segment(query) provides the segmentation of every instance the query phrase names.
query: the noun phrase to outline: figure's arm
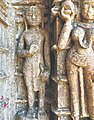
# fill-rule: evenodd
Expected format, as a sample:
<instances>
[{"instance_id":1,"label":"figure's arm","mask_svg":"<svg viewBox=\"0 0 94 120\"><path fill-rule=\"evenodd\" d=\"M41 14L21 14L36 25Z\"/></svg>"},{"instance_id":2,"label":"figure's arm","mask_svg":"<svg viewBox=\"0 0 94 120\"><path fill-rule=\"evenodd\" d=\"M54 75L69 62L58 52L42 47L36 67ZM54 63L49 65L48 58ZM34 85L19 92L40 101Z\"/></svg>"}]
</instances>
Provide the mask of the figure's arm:
<instances>
[{"instance_id":1,"label":"figure's arm","mask_svg":"<svg viewBox=\"0 0 94 120\"><path fill-rule=\"evenodd\" d=\"M52 46L51 50L55 50L58 51L59 50L60 51L67 48L69 44L70 40L69 37L70 39L70 35L73 28L71 22L66 22L63 27L59 37L57 45L56 44Z\"/></svg>"},{"instance_id":2,"label":"figure's arm","mask_svg":"<svg viewBox=\"0 0 94 120\"><path fill-rule=\"evenodd\" d=\"M24 35L22 35L20 40L19 41L17 53L18 57L24 58L28 56L31 56L31 53L27 50L25 50L25 46Z\"/></svg>"},{"instance_id":3,"label":"figure's arm","mask_svg":"<svg viewBox=\"0 0 94 120\"><path fill-rule=\"evenodd\" d=\"M30 47L29 52L33 55L39 51L39 46L34 40L30 45Z\"/></svg>"},{"instance_id":4,"label":"figure's arm","mask_svg":"<svg viewBox=\"0 0 94 120\"><path fill-rule=\"evenodd\" d=\"M42 64L40 64L40 72L41 70L40 75L42 80L47 82L49 80L50 72L50 51L49 47L50 49L49 41L47 33L43 32L43 35L45 35L45 37L44 41L42 54L43 54L44 65Z\"/></svg>"},{"instance_id":5,"label":"figure's arm","mask_svg":"<svg viewBox=\"0 0 94 120\"><path fill-rule=\"evenodd\" d=\"M49 70L47 71L50 71L50 47L48 35L46 32L44 33L45 37L43 49L45 50L43 50L44 62L45 67Z\"/></svg>"},{"instance_id":6,"label":"figure's arm","mask_svg":"<svg viewBox=\"0 0 94 120\"><path fill-rule=\"evenodd\" d=\"M66 49L69 44L70 32L71 34L72 27L72 23L74 19L75 13L74 9L73 11L71 7L71 13L72 14L68 14L67 11L66 13L64 7L62 7L61 12L61 16L63 21L64 19L65 23L61 32L60 36L58 40L58 49L61 50ZM70 6L72 7L74 6Z\"/></svg>"},{"instance_id":7,"label":"figure's arm","mask_svg":"<svg viewBox=\"0 0 94 120\"><path fill-rule=\"evenodd\" d=\"M66 47L67 47L69 43L69 39L72 28L72 26L71 22L66 22L64 25L59 38L58 43L58 49L61 50L66 49Z\"/></svg>"}]
</instances>

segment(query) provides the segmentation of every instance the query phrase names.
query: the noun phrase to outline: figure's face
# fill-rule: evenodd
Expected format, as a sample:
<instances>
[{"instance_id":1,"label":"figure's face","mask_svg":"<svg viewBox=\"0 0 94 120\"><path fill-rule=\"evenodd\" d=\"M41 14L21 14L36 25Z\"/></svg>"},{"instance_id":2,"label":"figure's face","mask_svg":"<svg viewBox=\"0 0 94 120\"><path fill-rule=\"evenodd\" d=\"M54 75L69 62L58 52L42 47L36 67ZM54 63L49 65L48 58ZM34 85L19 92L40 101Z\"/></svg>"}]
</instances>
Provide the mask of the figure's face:
<instances>
[{"instance_id":1,"label":"figure's face","mask_svg":"<svg viewBox=\"0 0 94 120\"><path fill-rule=\"evenodd\" d=\"M90 20L93 21L94 19L94 0L84 0L81 4L81 14L84 19L90 21Z\"/></svg>"},{"instance_id":2,"label":"figure's face","mask_svg":"<svg viewBox=\"0 0 94 120\"><path fill-rule=\"evenodd\" d=\"M26 15L27 20L29 25L36 26L40 24L41 23L42 17L40 9L36 6L32 6L31 5L30 10Z\"/></svg>"}]
</instances>

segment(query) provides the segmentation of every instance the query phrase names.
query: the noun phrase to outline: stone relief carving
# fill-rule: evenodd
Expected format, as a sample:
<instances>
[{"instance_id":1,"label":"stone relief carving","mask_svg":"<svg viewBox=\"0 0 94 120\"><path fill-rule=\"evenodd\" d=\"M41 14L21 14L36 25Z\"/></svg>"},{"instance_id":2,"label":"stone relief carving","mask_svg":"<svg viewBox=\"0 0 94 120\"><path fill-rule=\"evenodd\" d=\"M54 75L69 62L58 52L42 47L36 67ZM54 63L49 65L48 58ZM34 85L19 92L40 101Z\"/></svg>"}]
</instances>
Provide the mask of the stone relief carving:
<instances>
[{"instance_id":1,"label":"stone relief carving","mask_svg":"<svg viewBox=\"0 0 94 120\"><path fill-rule=\"evenodd\" d=\"M67 51L67 48L68 50L71 46L70 45L70 40L69 39L72 28L72 26L75 12L74 14L74 6L72 2L68 0L69 1L66 1L61 4L61 8L60 13L61 17L64 22L63 28L62 29L60 33L60 35L58 39L57 45L57 49L56 46L52 46L55 47L58 51L62 51L63 55L64 53L62 64L64 65L62 66L64 70L60 73L58 73L62 76L63 74L63 76L67 74L63 72L67 71L64 69L65 67L64 68Z\"/></svg>"},{"instance_id":2,"label":"stone relief carving","mask_svg":"<svg viewBox=\"0 0 94 120\"><path fill-rule=\"evenodd\" d=\"M10 5L10 3L5 7L3 7L4 1L0 2L1 9L0 16L0 23L2 23L0 30L2 34L0 36L4 36L6 37L1 37L0 48L0 85L1 85L0 90L1 91L6 89L1 84L2 81L9 79L9 89L12 90L11 95L5 96L0 92L0 105L2 108L1 110L3 114L0 114L2 120L6 119L8 120L12 120L12 118L16 120L69 120L71 119L76 120L85 119L90 120L90 119L94 120L94 0L22 0L21 2L17 2ZM12 10L15 8L15 24L11 19L13 14L11 15L9 14L12 13L11 9L8 16L6 10L10 6ZM13 105L13 115L15 112L15 117L13 116L11 111L9 117L5 114L8 109L12 109ZM9 77L7 76L8 70L8 64L5 63L9 60L10 67L9 68ZM7 32L9 38L9 42L8 42L5 33ZM13 83L16 80L17 90ZM11 34L7 31L7 26ZM13 45L17 46L15 49ZM4 43L5 47L1 44ZM9 20L5 20L8 17ZM7 42L5 43L4 38ZM10 19L10 25L9 23L8 23ZM14 66L15 70L13 72ZM7 82L6 84L8 90ZM9 57L12 56L12 59Z\"/></svg>"},{"instance_id":3,"label":"stone relief carving","mask_svg":"<svg viewBox=\"0 0 94 120\"><path fill-rule=\"evenodd\" d=\"M73 20L75 16L74 6L71 0L66 0L62 3L61 4L61 13L59 12L60 5L59 7L55 5L52 9L53 14L55 15L60 14L65 23L64 24L58 39L57 45L53 45L53 49L57 50L57 78L52 78L54 79L61 80L63 79L64 81L64 76L66 76L69 84L69 89L71 101L71 116L74 120L86 117L88 117L88 112L91 119L94 119L93 116L94 116L93 107L94 96L93 93L94 93L93 88L94 84L93 81L93 62L92 62L94 58L93 57L94 55L92 43L93 39L93 23L94 19L93 15L93 6L94 2L90 0L84 0L80 2L81 19L81 23L80 20L78 23L74 23ZM60 54L60 50L62 53L66 52L64 53L66 54ZM62 2L60 1L54 1L57 2ZM62 89L64 86L65 85L62 85ZM89 61L91 63L88 63L88 59ZM64 50L67 49L67 52ZM59 102L64 100L62 100L58 101ZM88 36L92 36L91 38ZM66 88L65 88L66 90L68 89ZM61 90L57 91L60 92L60 91ZM76 42L79 41L78 43ZM64 95L64 90L63 93ZM92 108L92 113L91 111ZM67 68L67 72L66 70ZM64 73L63 71L64 69Z\"/></svg>"},{"instance_id":4,"label":"stone relief carving","mask_svg":"<svg viewBox=\"0 0 94 120\"><path fill-rule=\"evenodd\" d=\"M87 97L90 91L94 92L93 91L92 89L93 87L93 82L90 82L90 80L92 81L93 69L93 64L92 62L94 58L93 56L94 56L93 50L91 46L92 41L91 41L93 37L93 31L91 28L85 35L85 31L81 28L79 27L75 28L74 28L72 35L72 39L74 43L74 45L70 50L67 56L67 64L66 62L67 68L67 75L69 82L70 87L71 101L72 107L71 105L72 117L75 119L79 119L79 116L83 117L87 117L88 116L86 106L86 105L88 101L88 109L89 111L89 106L93 106L91 101L93 101L92 96L90 101L89 99L90 98L89 96L87 102L86 101L85 89L87 92ZM92 34L92 38L89 38L90 34ZM91 88L89 88L86 86L91 86ZM87 74L90 72L91 72L91 74ZM92 68L91 66L90 64L92 64ZM89 81L88 83L87 85L87 81ZM91 96L93 95L92 93ZM89 59L89 63L88 61ZM73 87L72 85L73 83ZM80 95L80 99L79 97ZM80 111L81 109L81 113ZM76 68L78 69L75 69ZM87 76L89 77L86 77Z\"/></svg>"},{"instance_id":5,"label":"stone relief carving","mask_svg":"<svg viewBox=\"0 0 94 120\"><path fill-rule=\"evenodd\" d=\"M19 47L23 48L21 49L23 50L18 50L18 56L24 58L23 73L26 86L27 90L28 102L28 110L26 116L26 118L31 119L35 118L38 119L38 111L40 115L45 113L44 107L45 87L45 82L47 82L49 78L50 72L50 63L49 42L48 36L46 32L46 31L39 27L40 23L41 25L42 18L42 14L40 9L37 5L35 6L30 6L28 10L26 12L26 18L28 26L28 29L24 31L22 35L20 41L21 41L21 45L19 42ZM36 99L37 101L37 106L36 103ZM46 119L45 117L44 119Z\"/></svg>"}]
</instances>

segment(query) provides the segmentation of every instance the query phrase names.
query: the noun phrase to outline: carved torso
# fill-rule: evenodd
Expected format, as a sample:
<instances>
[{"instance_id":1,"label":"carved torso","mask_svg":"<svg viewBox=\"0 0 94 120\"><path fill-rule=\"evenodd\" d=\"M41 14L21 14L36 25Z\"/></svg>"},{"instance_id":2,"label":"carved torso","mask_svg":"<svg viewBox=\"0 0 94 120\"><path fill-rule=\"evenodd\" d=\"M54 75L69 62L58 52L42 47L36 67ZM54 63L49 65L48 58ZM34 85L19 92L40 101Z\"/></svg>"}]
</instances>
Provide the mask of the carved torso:
<instances>
[{"instance_id":1,"label":"carved torso","mask_svg":"<svg viewBox=\"0 0 94 120\"><path fill-rule=\"evenodd\" d=\"M37 44L41 49L41 47L43 44L44 37L41 32L39 28L34 28L30 29L24 32L24 36L26 44L26 49L29 49L30 47L30 45L34 44L32 43Z\"/></svg>"},{"instance_id":2,"label":"carved torso","mask_svg":"<svg viewBox=\"0 0 94 120\"><path fill-rule=\"evenodd\" d=\"M40 29L38 28L32 28L24 32L24 37L26 45L26 49L30 51L32 52L30 53L34 54L30 57L26 57L25 59L24 70L24 74L28 74L28 77L31 76L31 80L33 80L34 91L37 91L39 86L38 83L39 85L39 81L40 77L39 76L41 72L41 65L43 68L44 64L43 55L44 57L43 52L44 48L43 50L44 37ZM27 70L31 71L31 75L29 75L27 71L29 71Z\"/></svg>"},{"instance_id":3,"label":"carved torso","mask_svg":"<svg viewBox=\"0 0 94 120\"><path fill-rule=\"evenodd\" d=\"M86 39L85 41L84 39L86 38L81 38L83 39L82 42L84 43L82 43L85 47L86 45L90 45L89 46L86 48L82 47L81 43L80 42L79 40L77 41L73 41L75 42L74 45L70 50L68 54L68 59L74 64L81 67L86 67L90 62L88 61L92 61L93 57L94 59L94 51L93 53L94 50L93 50L91 45L88 44L90 44L91 43L87 43L90 41ZM90 28L89 24L87 27L85 24L78 23L80 24L76 25L78 26L82 29L83 29L85 33L87 29L88 31ZM86 37L86 32L85 35ZM91 57L92 59L90 59ZM93 29L93 26L92 27Z\"/></svg>"},{"instance_id":4,"label":"carved torso","mask_svg":"<svg viewBox=\"0 0 94 120\"><path fill-rule=\"evenodd\" d=\"M80 67L81 66L82 67L86 67L88 65L88 61L89 62L91 57L94 57L93 52L94 51L90 48L87 50L82 54L80 54L76 51L75 46L69 51L68 55L68 59L74 64Z\"/></svg>"},{"instance_id":5,"label":"carved torso","mask_svg":"<svg viewBox=\"0 0 94 120\"><path fill-rule=\"evenodd\" d=\"M43 47L44 37L40 29L38 28L33 28L24 32L24 37L26 45L26 49L29 50L31 49L31 53L34 52L34 55L31 57L35 57L36 56L38 60L41 59L40 62L42 60L43 62L42 58L43 60L43 53L42 55L43 51Z\"/></svg>"}]
</instances>

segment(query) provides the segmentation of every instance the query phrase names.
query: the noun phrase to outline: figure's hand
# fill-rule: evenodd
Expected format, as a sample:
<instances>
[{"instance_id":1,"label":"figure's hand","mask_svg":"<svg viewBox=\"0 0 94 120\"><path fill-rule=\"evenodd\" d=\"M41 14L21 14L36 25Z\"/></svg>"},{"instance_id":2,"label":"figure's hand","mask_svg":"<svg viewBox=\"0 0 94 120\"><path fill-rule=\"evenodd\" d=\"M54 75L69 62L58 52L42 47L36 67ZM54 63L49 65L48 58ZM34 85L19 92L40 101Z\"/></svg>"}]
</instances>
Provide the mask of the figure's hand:
<instances>
[{"instance_id":1,"label":"figure's hand","mask_svg":"<svg viewBox=\"0 0 94 120\"><path fill-rule=\"evenodd\" d=\"M27 57L31 57L32 55L33 54L29 51L27 51L26 54Z\"/></svg>"},{"instance_id":2,"label":"figure's hand","mask_svg":"<svg viewBox=\"0 0 94 120\"><path fill-rule=\"evenodd\" d=\"M74 14L71 10L67 10L65 11L63 7L61 10L61 12L62 18L66 21L64 22L68 22L71 23L74 18Z\"/></svg>"},{"instance_id":3,"label":"figure's hand","mask_svg":"<svg viewBox=\"0 0 94 120\"><path fill-rule=\"evenodd\" d=\"M56 50L57 52L58 48L57 45L53 45L51 48L51 50Z\"/></svg>"},{"instance_id":4,"label":"figure's hand","mask_svg":"<svg viewBox=\"0 0 94 120\"><path fill-rule=\"evenodd\" d=\"M50 72L48 70L44 70L41 75L42 80L46 82L50 79L49 78Z\"/></svg>"},{"instance_id":5,"label":"figure's hand","mask_svg":"<svg viewBox=\"0 0 94 120\"><path fill-rule=\"evenodd\" d=\"M48 81L50 73L46 66L43 66L41 63L40 65L40 72L39 76L41 80L45 82Z\"/></svg>"},{"instance_id":6,"label":"figure's hand","mask_svg":"<svg viewBox=\"0 0 94 120\"><path fill-rule=\"evenodd\" d=\"M29 53L33 55L39 51L39 46L35 44L31 44L29 51Z\"/></svg>"},{"instance_id":7,"label":"figure's hand","mask_svg":"<svg viewBox=\"0 0 94 120\"><path fill-rule=\"evenodd\" d=\"M19 50L17 53L18 56L22 58L29 57L33 56L32 55L28 50Z\"/></svg>"},{"instance_id":8,"label":"figure's hand","mask_svg":"<svg viewBox=\"0 0 94 120\"><path fill-rule=\"evenodd\" d=\"M59 6L54 6L51 10L52 15L54 16L58 16L60 14L59 10L60 10Z\"/></svg>"}]
</instances>

